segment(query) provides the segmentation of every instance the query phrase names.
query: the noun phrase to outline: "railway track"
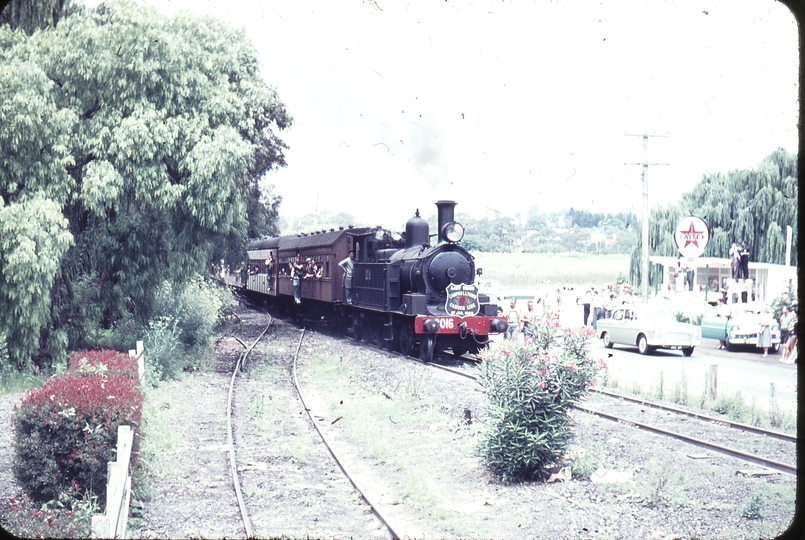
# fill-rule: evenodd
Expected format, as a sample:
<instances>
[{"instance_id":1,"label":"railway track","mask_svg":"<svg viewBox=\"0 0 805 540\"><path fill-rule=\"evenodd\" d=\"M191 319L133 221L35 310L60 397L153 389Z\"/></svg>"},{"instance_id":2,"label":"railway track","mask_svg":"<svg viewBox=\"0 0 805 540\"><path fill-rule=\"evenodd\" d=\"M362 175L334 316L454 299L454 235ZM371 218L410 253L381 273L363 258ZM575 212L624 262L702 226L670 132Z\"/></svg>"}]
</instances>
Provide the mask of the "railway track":
<instances>
[{"instance_id":1,"label":"railway track","mask_svg":"<svg viewBox=\"0 0 805 540\"><path fill-rule=\"evenodd\" d=\"M265 378L240 379L241 385L236 384L236 378L248 356L268 329L269 324L241 356L233 371L227 408L230 417L234 414L238 424L235 430L230 429L230 469L247 538L280 535L301 536L287 523L293 523L293 527L304 526L305 535L331 534L339 536L349 532L364 530L372 537L384 537L379 532L384 526L392 538L398 537L363 494L346 470L340 478L332 466L333 461L344 470L327 441L315 448L315 433L321 436L314 419L305 417L301 412L310 412L296 380L296 363L305 334L292 328L271 335L273 346L281 349L281 357L273 360L279 364L272 374L280 378L271 381L268 399L280 401L285 412L277 419L296 449L289 452L292 456L277 456L279 448L283 446L279 438L263 447L255 439L255 433L247 426L252 422L246 409L264 401L254 399L264 395L261 383ZM316 515L316 506L309 492L315 493L328 503L319 507L328 515ZM261 359L250 362L250 371L259 370L267 356L263 350ZM293 503L301 503L307 516L294 511ZM373 526L367 512L367 508L377 516L378 524ZM334 529L333 519L343 520L344 530ZM352 485L363 499L356 502L354 490L347 487ZM244 395L233 401L233 388ZM293 486L302 496L296 496L286 486ZM293 425L287 425L286 415L293 417ZM283 493L266 489L271 485Z\"/></svg>"},{"instance_id":2,"label":"railway track","mask_svg":"<svg viewBox=\"0 0 805 540\"><path fill-rule=\"evenodd\" d=\"M237 469L235 448L232 425L233 397L236 378L248 356L266 333L273 322L273 318L269 315L268 322L263 330L251 344L243 352L238 359L234 367L230 381L227 399L226 409L227 413L227 444L229 457L230 469L231 474L242 521L246 535L249 539L253 537L252 527L243 497Z\"/></svg>"},{"instance_id":3,"label":"railway track","mask_svg":"<svg viewBox=\"0 0 805 540\"><path fill-rule=\"evenodd\" d=\"M740 459L746 462L779 472L796 475L796 449L797 437L774 430L770 430L646 400L627 396L603 390L591 389L593 393L611 400L629 403L638 408L620 415L583 405L575 405L576 410L618 423L625 424L666 437L695 445L702 448ZM654 424L639 420L639 416L644 416L645 408L650 408L676 417L695 420L683 429L662 427L663 420L656 417ZM467 371L433 363L427 363L431 367L473 380L477 380L476 376ZM735 430L750 434L742 439L735 439ZM763 457L757 454L759 448L775 457ZM665 419L664 423L678 426L683 422ZM605 409L612 405L599 402ZM422 362L414 358L407 357L410 361ZM768 440L778 441L777 445ZM761 474L763 470L754 472Z\"/></svg>"},{"instance_id":4,"label":"railway track","mask_svg":"<svg viewBox=\"0 0 805 540\"><path fill-rule=\"evenodd\" d=\"M358 481L355 474L350 471L343 460L339 456L322 429L320 429L317 421L314 417L305 399L304 394L297 378L297 362L304 335L303 331L293 357L293 379L296 390L298 394L311 423L315 428L327 450L348 480L360 494L363 500L371 507L373 512L383 525L390 535L392 539L397 540L401 538L390 524L388 519L381 511L379 505L372 501L367 494L367 490L362 487Z\"/></svg>"},{"instance_id":5,"label":"railway track","mask_svg":"<svg viewBox=\"0 0 805 540\"><path fill-rule=\"evenodd\" d=\"M691 435L638 420L634 414L621 416L582 405L574 406L576 410L618 423L625 424L726 455L732 456L754 465L759 465L775 471L796 475L796 449L797 437L777 431L762 428L646 400L597 389L591 389L592 393L615 400L650 408L680 417L693 419L712 431L716 431L718 441L707 440L707 434ZM776 459L762 457L756 454L757 440L768 452L770 445L762 439L776 439L785 443L770 452L780 457ZM424 363L431 367L473 380L478 380L472 372L434 362ZM389 355L424 364L420 359L382 348L367 342L365 345ZM734 434L735 430L747 433L761 438L741 441L735 439ZM444 354L439 359L447 360L460 358ZM472 363L478 360L461 357L460 360Z\"/></svg>"}]
</instances>

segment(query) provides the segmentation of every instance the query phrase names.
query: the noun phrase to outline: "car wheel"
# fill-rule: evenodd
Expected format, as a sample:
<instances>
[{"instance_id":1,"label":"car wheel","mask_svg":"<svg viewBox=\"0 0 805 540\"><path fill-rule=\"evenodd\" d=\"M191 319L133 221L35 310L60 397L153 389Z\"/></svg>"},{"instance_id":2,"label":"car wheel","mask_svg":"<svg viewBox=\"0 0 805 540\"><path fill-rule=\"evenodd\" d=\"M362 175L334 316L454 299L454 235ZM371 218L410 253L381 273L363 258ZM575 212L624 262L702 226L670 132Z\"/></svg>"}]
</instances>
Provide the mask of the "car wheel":
<instances>
[{"instance_id":1,"label":"car wheel","mask_svg":"<svg viewBox=\"0 0 805 540\"><path fill-rule=\"evenodd\" d=\"M694 348L695 347L687 347L682 349L682 352L685 357L689 357L693 354Z\"/></svg>"},{"instance_id":2,"label":"car wheel","mask_svg":"<svg viewBox=\"0 0 805 540\"><path fill-rule=\"evenodd\" d=\"M647 355L651 353L651 349L648 345L647 340L645 335L639 334L637 343L639 354Z\"/></svg>"},{"instance_id":3,"label":"car wheel","mask_svg":"<svg viewBox=\"0 0 805 540\"><path fill-rule=\"evenodd\" d=\"M773 344L771 347L773 353L778 353L780 350L780 345L779 343L777 344Z\"/></svg>"},{"instance_id":4,"label":"car wheel","mask_svg":"<svg viewBox=\"0 0 805 540\"><path fill-rule=\"evenodd\" d=\"M603 341L604 346L607 348L613 348L613 343L610 339L608 332L604 331L601 337Z\"/></svg>"},{"instance_id":5,"label":"car wheel","mask_svg":"<svg viewBox=\"0 0 805 540\"><path fill-rule=\"evenodd\" d=\"M728 352L732 352L736 350L735 345L730 343L729 340L726 340L726 349Z\"/></svg>"}]
</instances>

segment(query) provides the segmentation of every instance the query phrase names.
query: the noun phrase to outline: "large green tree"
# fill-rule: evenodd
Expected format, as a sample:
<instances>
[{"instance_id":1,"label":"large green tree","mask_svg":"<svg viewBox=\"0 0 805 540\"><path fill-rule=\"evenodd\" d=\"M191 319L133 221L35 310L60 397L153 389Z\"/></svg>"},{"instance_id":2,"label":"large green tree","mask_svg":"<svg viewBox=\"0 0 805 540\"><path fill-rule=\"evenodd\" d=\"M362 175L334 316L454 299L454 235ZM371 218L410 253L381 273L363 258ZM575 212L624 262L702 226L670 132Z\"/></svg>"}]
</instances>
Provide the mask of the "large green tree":
<instances>
[{"instance_id":1,"label":"large green tree","mask_svg":"<svg viewBox=\"0 0 805 540\"><path fill-rule=\"evenodd\" d=\"M798 241L798 179L797 156L782 149L777 149L754 168L719 173L705 174L692 192L683 194L681 200L665 207L655 206L651 211L649 223L649 247L651 255L675 256L678 252L674 239L674 228L683 217L693 215L702 218L710 227L710 239L702 256L727 258L731 243L746 240L752 251L752 261L781 264L785 263L786 227L792 226L792 264L797 265ZM640 282L640 255L643 243L639 241L631 256L630 280L635 283ZM650 276L651 284L662 278L661 274L656 268Z\"/></svg>"},{"instance_id":2,"label":"large green tree","mask_svg":"<svg viewBox=\"0 0 805 540\"><path fill-rule=\"evenodd\" d=\"M0 153L4 164L0 173L1 221L0 262L25 256L38 264L3 264L4 283L0 288L0 330L8 334L10 355L21 365L44 350L58 351L85 338L92 326L110 327L126 315L143 322L148 316L154 288L164 280L177 282L194 272L202 273L214 258L239 253L248 237L274 231L278 200L258 187L270 170L284 165L284 144L276 134L292 122L275 91L262 79L258 54L243 33L216 19L181 13L170 19L131 0L114 0L91 10L80 10L61 20L57 26L28 36L6 30L0 57ZM50 321L20 311L20 298L33 289L38 314L45 305L51 307ZM22 255L20 245L28 237L29 254ZM54 236L53 241L43 243L35 239Z\"/></svg>"}]
</instances>

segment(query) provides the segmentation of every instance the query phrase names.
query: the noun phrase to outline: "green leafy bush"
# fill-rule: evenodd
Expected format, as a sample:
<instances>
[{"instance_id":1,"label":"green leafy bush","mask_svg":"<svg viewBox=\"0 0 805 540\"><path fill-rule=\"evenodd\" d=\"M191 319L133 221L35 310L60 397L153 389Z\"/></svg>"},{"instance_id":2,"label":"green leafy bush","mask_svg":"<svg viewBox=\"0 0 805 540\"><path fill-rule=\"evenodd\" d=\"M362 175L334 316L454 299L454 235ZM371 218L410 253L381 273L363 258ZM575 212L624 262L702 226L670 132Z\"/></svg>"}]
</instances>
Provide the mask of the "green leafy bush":
<instances>
[{"instance_id":1,"label":"green leafy bush","mask_svg":"<svg viewBox=\"0 0 805 540\"><path fill-rule=\"evenodd\" d=\"M139 426L143 397L136 380L127 375L102 376L97 374L85 376L65 376L50 380L41 388L30 392L15 409L14 420L15 441L14 445L13 472L20 485L34 501L45 502L58 499L59 495L73 487L83 493L94 492L103 504L105 497L107 462L114 461L118 426L124 423L133 427Z\"/></svg>"},{"instance_id":2,"label":"green leafy bush","mask_svg":"<svg viewBox=\"0 0 805 540\"><path fill-rule=\"evenodd\" d=\"M742 509L741 516L750 519L762 519L763 515L763 507L765 502L765 498L761 492L756 491L746 501Z\"/></svg>"},{"instance_id":3,"label":"green leafy bush","mask_svg":"<svg viewBox=\"0 0 805 540\"><path fill-rule=\"evenodd\" d=\"M91 517L100 510L94 497L80 495L78 487L75 483L69 491L60 493L59 497L42 505L36 505L25 493L19 497L9 498L2 522L3 528L17 537L24 538L89 538L91 534Z\"/></svg>"},{"instance_id":4,"label":"green leafy bush","mask_svg":"<svg viewBox=\"0 0 805 540\"><path fill-rule=\"evenodd\" d=\"M594 361L587 353L586 345L589 330L561 330L563 336L562 345L551 350L539 349L532 343L522 344L513 340L505 341L487 351L479 368L479 379L489 399L487 407L488 418L487 427L480 440L479 450L487 465L506 482L546 477L548 468L556 464L568 449L572 436L568 408L583 397L601 369L606 367L602 360Z\"/></svg>"},{"instance_id":5,"label":"green leafy bush","mask_svg":"<svg viewBox=\"0 0 805 540\"><path fill-rule=\"evenodd\" d=\"M169 317L160 317L151 321L144 337L144 345L146 349L145 365L146 371L145 380L155 387L160 380L176 379L185 367L183 344L180 340L181 331L176 320Z\"/></svg>"},{"instance_id":6,"label":"green leafy bush","mask_svg":"<svg viewBox=\"0 0 805 540\"><path fill-rule=\"evenodd\" d=\"M231 305L232 295L229 290L209 280L196 276L187 282L181 290L177 290L167 281L162 284L156 292L153 307L154 316L149 322L144 341L148 352L146 358L148 374L147 378L153 384L160 380L174 379L184 370L199 369L208 353L214 337L214 327L224 319L224 312Z\"/></svg>"},{"instance_id":7,"label":"green leafy bush","mask_svg":"<svg viewBox=\"0 0 805 540\"><path fill-rule=\"evenodd\" d=\"M539 319L532 324L533 330L532 340L537 349L542 350L547 350L557 342L558 338L558 333L561 326L559 322L559 318L558 314L554 313L550 315Z\"/></svg>"},{"instance_id":8,"label":"green leafy bush","mask_svg":"<svg viewBox=\"0 0 805 540\"><path fill-rule=\"evenodd\" d=\"M176 317L181 333L181 338L184 348L187 352L186 368L199 369L199 361L207 352L214 338L214 329L223 319L224 309L228 307L232 299L231 292L218 284L198 276L186 284L178 298Z\"/></svg>"}]
</instances>

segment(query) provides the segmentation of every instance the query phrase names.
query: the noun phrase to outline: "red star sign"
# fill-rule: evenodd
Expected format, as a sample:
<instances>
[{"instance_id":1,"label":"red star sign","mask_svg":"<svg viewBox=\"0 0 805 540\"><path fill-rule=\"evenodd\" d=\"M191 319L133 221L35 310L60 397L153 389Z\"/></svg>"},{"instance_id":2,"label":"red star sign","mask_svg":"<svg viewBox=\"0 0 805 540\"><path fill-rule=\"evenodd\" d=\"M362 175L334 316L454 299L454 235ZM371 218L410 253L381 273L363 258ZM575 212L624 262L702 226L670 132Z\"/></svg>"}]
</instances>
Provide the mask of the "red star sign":
<instances>
[{"instance_id":1,"label":"red star sign","mask_svg":"<svg viewBox=\"0 0 805 540\"><path fill-rule=\"evenodd\" d=\"M699 247L698 242L699 235L703 234L704 231L696 231L694 228L694 224L691 220L689 229L687 231L681 230L679 231L684 235L685 243L683 247L687 247L691 243L698 247Z\"/></svg>"}]
</instances>

